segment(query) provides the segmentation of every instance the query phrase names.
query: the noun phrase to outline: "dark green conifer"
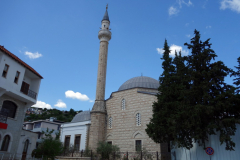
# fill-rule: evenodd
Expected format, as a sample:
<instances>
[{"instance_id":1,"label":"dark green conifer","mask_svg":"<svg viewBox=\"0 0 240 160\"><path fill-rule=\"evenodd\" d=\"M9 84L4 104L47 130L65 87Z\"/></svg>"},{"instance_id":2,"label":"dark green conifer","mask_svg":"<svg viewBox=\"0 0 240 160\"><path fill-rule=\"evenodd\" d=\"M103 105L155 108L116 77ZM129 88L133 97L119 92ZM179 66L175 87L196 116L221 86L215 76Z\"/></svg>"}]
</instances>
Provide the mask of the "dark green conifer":
<instances>
[{"instance_id":1,"label":"dark green conifer","mask_svg":"<svg viewBox=\"0 0 240 160\"><path fill-rule=\"evenodd\" d=\"M220 143L226 142L226 150L233 150L235 144L231 138L235 133L236 129L236 125L239 121L240 115L239 97L236 96L234 87L225 83L223 79L233 71L231 70L220 61L213 62L217 56L211 48L210 39L203 42L200 39L200 33L195 30L194 32L195 36L191 40L190 44L186 43L185 44L191 51L191 55L182 57L180 51L179 56L176 52L174 60L168 56L170 52L166 40L164 46L164 52L162 60L163 74L159 77L160 84L158 96L157 94L158 101L153 104L153 115L147 127L146 132L156 143L170 142L179 147L185 147L189 149L193 146L193 142L197 142L205 147L205 143L208 139L209 136L220 132Z\"/></svg>"},{"instance_id":2,"label":"dark green conifer","mask_svg":"<svg viewBox=\"0 0 240 160\"><path fill-rule=\"evenodd\" d=\"M167 116L169 112L173 111L174 113L174 107L171 103L171 100L175 99L174 98L174 89L171 88L172 84L170 83L174 82L172 80L175 70L175 68L172 63L172 58L169 56L170 52L169 47L166 39L164 45L163 51L164 50L163 56L161 59L163 60L162 64L163 72L159 79L160 85L158 89L159 92L157 96L158 98L158 102L154 102L153 107L153 116L150 122L147 126L146 132L154 141L158 143L167 142L171 139L168 135L169 131L174 129L173 124L174 123L171 119L171 117ZM165 118L160 118L158 117L163 117L161 116L165 116Z\"/></svg>"},{"instance_id":3,"label":"dark green conifer","mask_svg":"<svg viewBox=\"0 0 240 160\"><path fill-rule=\"evenodd\" d=\"M237 62L238 62L238 66L236 66L234 67L238 70L235 72L234 71L232 75L236 77L234 80L234 83L232 83L236 85L236 90L237 88L236 93L239 94L240 94L240 57L238 57Z\"/></svg>"}]
</instances>

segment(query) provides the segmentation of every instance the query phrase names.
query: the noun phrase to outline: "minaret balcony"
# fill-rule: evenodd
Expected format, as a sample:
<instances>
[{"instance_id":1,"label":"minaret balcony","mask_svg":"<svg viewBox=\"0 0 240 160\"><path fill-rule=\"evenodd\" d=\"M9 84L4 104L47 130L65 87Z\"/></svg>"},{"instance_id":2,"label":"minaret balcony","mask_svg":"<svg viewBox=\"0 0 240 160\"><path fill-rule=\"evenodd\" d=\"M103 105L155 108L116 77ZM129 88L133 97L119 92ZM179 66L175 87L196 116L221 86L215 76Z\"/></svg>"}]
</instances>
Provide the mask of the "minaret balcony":
<instances>
[{"instance_id":1,"label":"minaret balcony","mask_svg":"<svg viewBox=\"0 0 240 160\"><path fill-rule=\"evenodd\" d=\"M101 39L108 41L112 38L111 37L112 33L108 30L106 29L102 29L104 30L100 30L98 33L98 37L101 41Z\"/></svg>"}]
</instances>

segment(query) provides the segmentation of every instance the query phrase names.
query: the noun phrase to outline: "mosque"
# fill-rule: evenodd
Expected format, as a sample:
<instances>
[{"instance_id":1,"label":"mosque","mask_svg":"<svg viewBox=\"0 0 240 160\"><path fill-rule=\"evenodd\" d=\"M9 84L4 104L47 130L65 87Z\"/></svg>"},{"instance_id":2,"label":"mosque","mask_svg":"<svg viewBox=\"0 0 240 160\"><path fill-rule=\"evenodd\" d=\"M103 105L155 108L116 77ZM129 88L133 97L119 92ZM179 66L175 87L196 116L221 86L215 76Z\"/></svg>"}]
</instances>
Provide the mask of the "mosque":
<instances>
[{"instance_id":1,"label":"mosque","mask_svg":"<svg viewBox=\"0 0 240 160\"><path fill-rule=\"evenodd\" d=\"M144 76L131 78L122 84L117 91L113 91L108 99L105 99L105 95L106 73L107 65L108 43L111 38L111 33L109 29L110 23L107 8L102 21L101 30L99 31L98 36L100 43L98 70L96 94L96 99L91 111L84 111L78 114L73 118L72 122L63 124L61 128L61 141L64 142L65 147L67 147L71 144L78 147L79 151L87 147L96 150L98 141L105 141L108 143L119 146L120 150L124 152L126 151L130 152L137 151L143 147L149 151L160 152L170 158L170 150L167 144L158 144L149 138L145 131L146 127L152 116L152 103L157 100L156 94L158 93L159 82L152 78Z\"/></svg>"}]
</instances>

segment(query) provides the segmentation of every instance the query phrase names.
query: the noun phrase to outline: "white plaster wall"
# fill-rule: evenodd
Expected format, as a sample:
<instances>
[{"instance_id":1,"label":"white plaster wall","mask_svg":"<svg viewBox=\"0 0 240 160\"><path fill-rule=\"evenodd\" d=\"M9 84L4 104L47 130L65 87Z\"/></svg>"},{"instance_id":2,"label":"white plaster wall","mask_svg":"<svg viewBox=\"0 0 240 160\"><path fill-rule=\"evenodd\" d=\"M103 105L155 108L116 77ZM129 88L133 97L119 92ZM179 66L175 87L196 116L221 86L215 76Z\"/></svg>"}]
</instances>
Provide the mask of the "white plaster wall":
<instances>
[{"instance_id":1,"label":"white plaster wall","mask_svg":"<svg viewBox=\"0 0 240 160\"><path fill-rule=\"evenodd\" d=\"M32 79L32 82L30 87L31 90L37 93L37 97L39 93L39 88L40 88L41 79L40 78L37 79L36 77L35 79ZM36 98L38 98L36 97Z\"/></svg>"},{"instance_id":2,"label":"white plaster wall","mask_svg":"<svg viewBox=\"0 0 240 160\"><path fill-rule=\"evenodd\" d=\"M237 125L236 124L237 128L235 135L231 137L233 141L234 141L236 145L234 149L236 150L234 151L229 151L225 150L225 148L226 144L224 142L221 146L219 139L219 133L216 134L218 135L211 135L209 136L209 140L210 141L206 142L206 147L212 147L214 150L214 154L210 156L206 154L205 149L204 151L203 146L199 146L197 143L193 143L193 148L192 148L189 150L185 148L175 148L171 149L171 154L172 160L239 160L240 158L240 126L238 123Z\"/></svg>"},{"instance_id":3,"label":"white plaster wall","mask_svg":"<svg viewBox=\"0 0 240 160\"><path fill-rule=\"evenodd\" d=\"M0 62L1 62L3 55L3 54L0 50Z\"/></svg>"},{"instance_id":4,"label":"white plaster wall","mask_svg":"<svg viewBox=\"0 0 240 160\"><path fill-rule=\"evenodd\" d=\"M92 121L86 121L82 122L78 122L70 123L66 123L61 125L61 132L60 136L61 135L60 139L64 144L65 136L67 135L71 135L70 142L70 144L74 145L74 141L76 133L77 134L81 134L80 146L80 150L85 150L86 145L87 133L87 129L88 129L86 124L88 124Z\"/></svg>"},{"instance_id":5,"label":"white plaster wall","mask_svg":"<svg viewBox=\"0 0 240 160\"><path fill-rule=\"evenodd\" d=\"M25 75L23 80L27 83L31 85L31 79L26 75Z\"/></svg>"},{"instance_id":6,"label":"white plaster wall","mask_svg":"<svg viewBox=\"0 0 240 160\"><path fill-rule=\"evenodd\" d=\"M21 89L22 82L25 72L25 68L10 57L4 54L3 55L3 56L0 63L0 87L5 88L6 88L7 91L11 91L17 93L15 92L20 92L20 87ZM5 64L9 65L8 73L7 74L6 78L2 77L2 74ZM17 71L21 72L18 80L18 84L14 83L15 76Z\"/></svg>"},{"instance_id":7,"label":"white plaster wall","mask_svg":"<svg viewBox=\"0 0 240 160\"><path fill-rule=\"evenodd\" d=\"M17 109L16 113L15 118L12 118L8 117L7 122L8 126L7 129L1 129L2 136L1 134L2 139L5 135L9 135L10 137L10 142L7 153L6 151L0 151L0 153L4 153L7 156L14 154L16 154L16 153L18 149L19 141L21 137L22 134L21 134L23 122L25 115L26 108L30 107L23 102L13 98L7 95L3 94L4 95L0 96L0 110L1 110L3 102L6 100L9 100L13 102L17 105ZM0 148L1 146L3 141L1 139L0 144Z\"/></svg>"},{"instance_id":8,"label":"white plaster wall","mask_svg":"<svg viewBox=\"0 0 240 160\"><path fill-rule=\"evenodd\" d=\"M41 128L48 128L51 132L52 129L57 130L58 130L58 125L56 124L54 124L42 122L41 124Z\"/></svg>"},{"instance_id":9,"label":"white plaster wall","mask_svg":"<svg viewBox=\"0 0 240 160\"><path fill-rule=\"evenodd\" d=\"M33 124L26 124L26 130L33 130Z\"/></svg>"},{"instance_id":10,"label":"white plaster wall","mask_svg":"<svg viewBox=\"0 0 240 160\"><path fill-rule=\"evenodd\" d=\"M25 141L28 140L29 140L29 144L27 152L27 154L26 158L29 159L27 158L32 158L31 155L32 151L36 148L36 142L38 138L38 134L28 131L22 130L21 132L21 136L19 142L18 148L16 156L17 159L21 159L22 158L22 154L24 147Z\"/></svg>"},{"instance_id":11,"label":"white plaster wall","mask_svg":"<svg viewBox=\"0 0 240 160\"><path fill-rule=\"evenodd\" d=\"M20 96L22 101L25 101L29 103L36 103L36 100L20 92L21 86L23 81L27 82L30 86L30 89L38 94L39 89L41 80L42 79L38 77L30 71L16 61L12 58L0 51L1 55L0 64L0 89L4 89L5 90L11 94L15 94L15 98ZM6 78L1 76L6 63L9 67ZM18 81L18 84L14 83L15 76L17 71L21 72L20 73ZM26 73L26 71L31 74L38 78L30 78Z\"/></svg>"}]
</instances>

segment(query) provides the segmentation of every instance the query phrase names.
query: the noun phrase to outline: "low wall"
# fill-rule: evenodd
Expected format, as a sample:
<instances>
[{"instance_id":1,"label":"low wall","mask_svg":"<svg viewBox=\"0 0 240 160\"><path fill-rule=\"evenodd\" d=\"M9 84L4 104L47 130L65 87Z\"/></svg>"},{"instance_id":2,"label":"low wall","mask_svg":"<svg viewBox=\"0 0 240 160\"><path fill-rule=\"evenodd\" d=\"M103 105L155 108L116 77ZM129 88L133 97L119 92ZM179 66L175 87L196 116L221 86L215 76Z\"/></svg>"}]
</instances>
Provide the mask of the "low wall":
<instances>
[{"instance_id":1,"label":"low wall","mask_svg":"<svg viewBox=\"0 0 240 160\"><path fill-rule=\"evenodd\" d=\"M91 160L91 158L89 157L68 157L62 156L58 156L54 158L57 160Z\"/></svg>"}]
</instances>

